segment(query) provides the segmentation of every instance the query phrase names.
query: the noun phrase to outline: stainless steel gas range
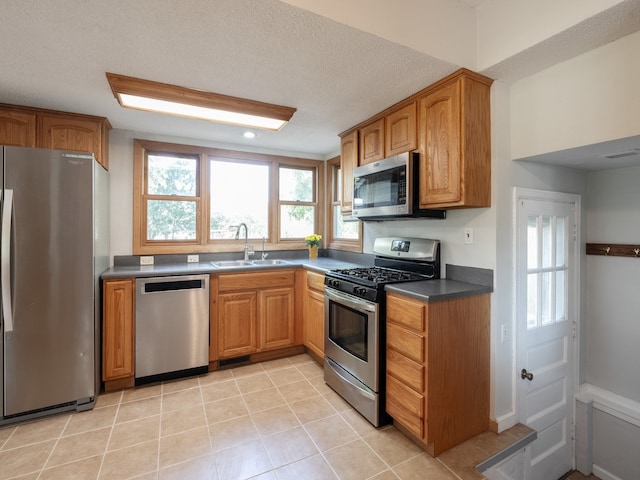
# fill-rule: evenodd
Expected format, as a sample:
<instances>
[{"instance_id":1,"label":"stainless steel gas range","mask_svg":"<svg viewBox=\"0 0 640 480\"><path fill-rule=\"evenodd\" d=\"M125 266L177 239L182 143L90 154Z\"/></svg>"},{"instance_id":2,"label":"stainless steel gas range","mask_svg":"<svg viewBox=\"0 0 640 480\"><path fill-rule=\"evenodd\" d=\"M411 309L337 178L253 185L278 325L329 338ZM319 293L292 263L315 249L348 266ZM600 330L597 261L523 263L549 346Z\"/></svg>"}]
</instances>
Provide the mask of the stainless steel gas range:
<instances>
[{"instance_id":1,"label":"stainless steel gas range","mask_svg":"<svg viewBox=\"0 0 640 480\"><path fill-rule=\"evenodd\" d=\"M345 399L375 426L383 425L390 419L385 413L385 353L386 331L385 306L385 284L426 280L440 278L440 241L421 238L393 238L387 237L375 239L373 251L376 255L373 267L332 270L325 274L325 357L324 376L326 383Z\"/></svg>"}]
</instances>

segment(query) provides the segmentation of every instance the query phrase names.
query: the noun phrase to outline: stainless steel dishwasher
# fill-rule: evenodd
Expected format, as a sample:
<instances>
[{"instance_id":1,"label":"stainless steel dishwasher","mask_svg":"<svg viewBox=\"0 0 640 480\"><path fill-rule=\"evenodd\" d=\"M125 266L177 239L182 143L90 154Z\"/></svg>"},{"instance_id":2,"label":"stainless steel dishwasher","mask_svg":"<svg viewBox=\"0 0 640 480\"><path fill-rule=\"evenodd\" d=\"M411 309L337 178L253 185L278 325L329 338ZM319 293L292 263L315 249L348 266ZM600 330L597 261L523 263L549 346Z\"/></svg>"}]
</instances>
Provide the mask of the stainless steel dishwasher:
<instances>
[{"instance_id":1,"label":"stainless steel dishwasher","mask_svg":"<svg viewBox=\"0 0 640 480\"><path fill-rule=\"evenodd\" d=\"M186 276L153 277L136 279L136 333L135 370L136 384L206 372L208 368L209 334L209 275L190 275Z\"/></svg>"}]
</instances>

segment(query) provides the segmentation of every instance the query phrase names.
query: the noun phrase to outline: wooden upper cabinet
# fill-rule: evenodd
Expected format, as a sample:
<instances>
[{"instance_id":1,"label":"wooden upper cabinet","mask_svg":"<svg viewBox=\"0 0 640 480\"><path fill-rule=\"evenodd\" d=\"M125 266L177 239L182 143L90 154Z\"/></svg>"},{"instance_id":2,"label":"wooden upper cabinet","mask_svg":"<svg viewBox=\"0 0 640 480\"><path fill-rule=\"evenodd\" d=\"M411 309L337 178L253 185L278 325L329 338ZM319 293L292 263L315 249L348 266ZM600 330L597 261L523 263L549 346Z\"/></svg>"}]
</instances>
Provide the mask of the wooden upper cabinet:
<instances>
[{"instance_id":1,"label":"wooden upper cabinet","mask_svg":"<svg viewBox=\"0 0 640 480\"><path fill-rule=\"evenodd\" d=\"M108 135L111 127L109 122L106 118L85 115L9 105L0 105L0 145L10 145L28 147L69 150L89 153L93 153L96 159L104 168L108 170Z\"/></svg>"},{"instance_id":2,"label":"wooden upper cabinet","mask_svg":"<svg viewBox=\"0 0 640 480\"><path fill-rule=\"evenodd\" d=\"M36 116L34 113L14 111L10 109L0 108L0 145L5 145L27 147L36 147Z\"/></svg>"},{"instance_id":3,"label":"wooden upper cabinet","mask_svg":"<svg viewBox=\"0 0 640 480\"><path fill-rule=\"evenodd\" d=\"M363 165L383 159L385 155L385 147L384 143L385 135L384 130L385 124L385 120L383 117L364 126L359 129L360 144L359 155L359 165Z\"/></svg>"},{"instance_id":4,"label":"wooden upper cabinet","mask_svg":"<svg viewBox=\"0 0 640 480\"><path fill-rule=\"evenodd\" d=\"M420 160L420 208L488 207L491 205L490 103L490 90L491 80L468 71L463 72L426 93L419 101L418 121Z\"/></svg>"},{"instance_id":5,"label":"wooden upper cabinet","mask_svg":"<svg viewBox=\"0 0 640 480\"><path fill-rule=\"evenodd\" d=\"M358 131L355 130L341 137L341 155L340 159L341 181L341 213L346 214L351 213L353 200L353 170L358 164Z\"/></svg>"},{"instance_id":6,"label":"wooden upper cabinet","mask_svg":"<svg viewBox=\"0 0 640 480\"><path fill-rule=\"evenodd\" d=\"M417 112L416 101L389 114L385 118L385 157L387 157L414 150L417 148L417 137L416 133L417 129Z\"/></svg>"},{"instance_id":7,"label":"wooden upper cabinet","mask_svg":"<svg viewBox=\"0 0 640 480\"><path fill-rule=\"evenodd\" d=\"M106 153L103 136L103 127L100 121L81 118L76 118L54 115L43 115L39 117L39 143L43 148L47 148L65 150L73 150L84 152L93 153L100 164L106 167Z\"/></svg>"}]
</instances>

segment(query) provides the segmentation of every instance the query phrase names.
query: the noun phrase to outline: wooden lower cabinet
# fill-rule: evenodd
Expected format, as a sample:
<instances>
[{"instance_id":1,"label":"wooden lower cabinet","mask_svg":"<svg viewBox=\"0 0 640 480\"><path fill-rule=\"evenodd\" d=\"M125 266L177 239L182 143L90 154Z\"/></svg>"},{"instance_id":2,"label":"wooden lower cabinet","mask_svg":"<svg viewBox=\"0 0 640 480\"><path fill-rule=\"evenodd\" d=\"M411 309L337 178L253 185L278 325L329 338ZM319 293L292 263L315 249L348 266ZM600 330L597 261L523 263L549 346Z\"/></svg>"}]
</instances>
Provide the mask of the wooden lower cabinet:
<instances>
[{"instance_id":1,"label":"wooden lower cabinet","mask_svg":"<svg viewBox=\"0 0 640 480\"><path fill-rule=\"evenodd\" d=\"M393 418L396 426L422 444L428 453L435 456L489 429L490 335L489 295L485 294L426 303L390 292L387 296L386 389L386 410Z\"/></svg>"},{"instance_id":2,"label":"wooden lower cabinet","mask_svg":"<svg viewBox=\"0 0 640 480\"><path fill-rule=\"evenodd\" d=\"M220 357L234 357L254 353L257 349L257 295L256 291L220 294L218 298L219 305L218 337L219 351Z\"/></svg>"},{"instance_id":3,"label":"wooden lower cabinet","mask_svg":"<svg viewBox=\"0 0 640 480\"><path fill-rule=\"evenodd\" d=\"M106 280L103 284L103 362L102 377L105 382L134 376L134 279L121 279L117 280Z\"/></svg>"},{"instance_id":4,"label":"wooden lower cabinet","mask_svg":"<svg viewBox=\"0 0 640 480\"><path fill-rule=\"evenodd\" d=\"M230 358L291 346L296 343L295 324L295 271L287 269L280 269L264 272L218 274L212 284L213 288L212 295L212 330L217 331L217 351L214 355L210 353L210 360Z\"/></svg>"},{"instance_id":5,"label":"wooden lower cabinet","mask_svg":"<svg viewBox=\"0 0 640 480\"><path fill-rule=\"evenodd\" d=\"M324 274L309 271L305 272L305 284L303 314L303 343L312 354L319 360L324 358L325 319L324 302Z\"/></svg>"}]
</instances>

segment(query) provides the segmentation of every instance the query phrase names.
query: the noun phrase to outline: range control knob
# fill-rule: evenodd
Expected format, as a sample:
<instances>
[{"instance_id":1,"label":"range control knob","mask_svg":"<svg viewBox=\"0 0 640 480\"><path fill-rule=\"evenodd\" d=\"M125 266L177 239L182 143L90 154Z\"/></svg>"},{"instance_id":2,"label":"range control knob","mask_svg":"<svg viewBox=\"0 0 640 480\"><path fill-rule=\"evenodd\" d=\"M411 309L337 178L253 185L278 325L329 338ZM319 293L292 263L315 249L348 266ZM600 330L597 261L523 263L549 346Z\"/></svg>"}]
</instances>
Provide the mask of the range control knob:
<instances>
[{"instance_id":1,"label":"range control knob","mask_svg":"<svg viewBox=\"0 0 640 480\"><path fill-rule=\"evenodd\" d=\"M356 286L353 289L353 293L356 294L361 295L365 295L367 291L368 290L364 287L360 287Z\"/></svg>"}]
</instances>

